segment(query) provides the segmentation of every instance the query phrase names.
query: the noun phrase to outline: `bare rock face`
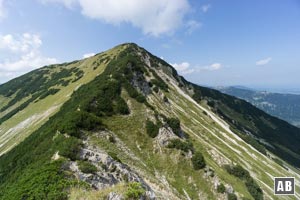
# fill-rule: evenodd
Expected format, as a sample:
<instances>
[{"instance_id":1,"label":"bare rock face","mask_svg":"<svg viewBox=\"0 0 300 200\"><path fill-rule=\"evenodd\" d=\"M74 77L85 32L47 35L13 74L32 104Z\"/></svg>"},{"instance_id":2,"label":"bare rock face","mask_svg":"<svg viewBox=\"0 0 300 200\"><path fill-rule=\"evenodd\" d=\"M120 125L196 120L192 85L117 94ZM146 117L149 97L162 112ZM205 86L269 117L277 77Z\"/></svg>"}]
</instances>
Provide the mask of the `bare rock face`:
<instances>
[{"instance_id":1,"label":"bare rock face","mask_svg":"<svg viewBox=\"0 0 300 200\"><path fill-rule=\"evenodd\" d=\"M141 58L143 63L144 63L149 67L151 67L151 63L150 59L151 59L149 55L147 53L145 54L140 53L142 52L138 52L138 54Z\"/></svg>"},{"instance_id":2,"label":"bare rock face","mask_svg":"<svg viewBox=\"0 0 300 200\"><path fill-rule=\"evenodd\" d=\"M217 177L213 178L212 182L213 180L214 189L218 189L216 188L220 185L220 181L218 177Z\"/></svg>"},{"instance_id":3,"label":"bare rock face","mask_svg":"<svg viewBox=\"0 0 300 200\"><path fill-rule=\"evenodd\" d=\"M146 195L147 199L155 199L155 195L153 191L136 172L129 168L128 166L113 158L105 152L95 147L89 146L86 142L86 146L81 150L80 157L82 160L86 160L97 168L97 171L93 173L83 173L79 168L76 162L70 162L69 168L79 180L83 181L89 184L96 189L100 189L107 188L122 182L138 182L142 184L142 186L146 191ZM111 199L123 199L116 194L111 194Z\"/></svg>"},{"instance_id":4,"label":"bare rock face","mask_svg":"<svg viewBox=\"0 0 300 200\"><path fill-rule=\"evenodd\" d=\"M96 178L95 182L91 185L93 185L97 188L102 188L102 184L104 183L106 184L113 185L119 182L125 181L134 182L141 182L142 184L143 180L140 177L127 166L115 160L110 156L104 152L97 151L95 150L83 149L81 155L82 159L88 160L97 166L97 165L101 167L101 170L96 174L94 178ZM99 183L99 179L102 179ZM97 176L99 177L98 179Z\"/></svg>"},{"instance_id":5,"label":"bare rock face","mask_svg":"<svg viewBox=\"0 0 300 200\"><path fill-rule=\"evenodd\" d=\"M228 193L234 193L234 190L232 186L228 184L225 185L226 191Z\"/></svg>"},{"instance_id":6,"label":"bare rock face","mask_svg":"<svg viewBox=\"0 0 300 200\"><path fill-rule=\"evenodd\" d=\"M151 89L148 82L146 80L142 72L137 71L133 71L133 75L131 83L133 87L137 89L140 92L146 96L150 94L151 93ZM131 68L133 67L131 63L128 63L128 68L132 69Z\"/></svg>"},{"instance_id":7,"label":"bare rock face","mask_svg":"<svg viewBox=\"0 0 300 200\"><path fill-rule=\"evenodd\" d=\"M114 192L110 192L108 196L107 200L123 200L123 199L122 195L120 195Z\"/></svg>"},{"instance_id":8,"label":"bare rock face","mask_svg":"<svg viewBox=\"0 0 300 200\"><path fill-rule=\"evenodd\" d=\"M167 146L170 140L174 139L178 139L180 138L176 135L174 133L170 127L162 127L159 129L159 133L156 138L156 139L161 146Z\"/></svg>"},{"instance_id":9,"label":"bare rock face","mask_svg":"<svg viewBox=\"0 0 300 200\"><path fill-rule=\"evenodd\" d=\"M215 175L214 170L211 168L207 166L206 166L204 170L204 177L208 178L209 177L213 178Z\"/></svg>"}]
</instances>

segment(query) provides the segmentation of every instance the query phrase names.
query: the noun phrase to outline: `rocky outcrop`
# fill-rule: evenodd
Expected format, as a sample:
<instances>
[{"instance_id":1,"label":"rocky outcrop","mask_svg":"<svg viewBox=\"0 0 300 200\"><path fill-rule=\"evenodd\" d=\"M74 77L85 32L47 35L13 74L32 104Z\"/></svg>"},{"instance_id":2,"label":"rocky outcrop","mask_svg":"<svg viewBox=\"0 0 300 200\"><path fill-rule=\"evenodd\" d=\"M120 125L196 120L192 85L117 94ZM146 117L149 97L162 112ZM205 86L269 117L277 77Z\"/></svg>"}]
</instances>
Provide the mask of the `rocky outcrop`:
<instances>
[{"instance_id":1,"label":"rocky outcrop","mask_svg":"<svg viewBox=\"0 0 300 200\"><path fill-rule=\"evenodd\" d=\"M114 192L110 192L112 193L108 193L110 194L108 195L107 200L122 200L123 199L122 195L119 194Z\"/></svg>"},{"instance_id":2,"label":"rocky outcrop","mask_svg":"<svg viewBox=\"0 0 300 200\"><path fill-rule=\"evenodd\" d=\"M87 142L85 146L81 151L80 155L80 159L87 161L92 164L97 168L97 172L87 174L82 172L78 166L77 162L70 162L69 168L79 180L86 182L90 185L95 189L101 189L113 186L119 183L124 182L138 182L142 184L142 186L146 191L146 197L149 199L155 199L155 195L151 188L149 187L137 173L128 167L128 166L113 158L104 151L92 146L87 145ZM111 194L111 199L121 199L121 197L116 194Z\"/></svg>"},{"instance_id":3,"label":"rocky outcrop","mask_svg":"<svg viewBox=\"0 0 300 200\"><path fill-rule=\"evenodd\" d=\"M174 139L178 139L180 138L176 135L174 133L170 127L162 127L159 129L159 133L156 137L156 141L162 146L167 146L170 140Z\"/></svg>"},{"instance_id":4,"label":"rocky outcrop","mask_svg":"<svg viewBox=\"0 0 300 200\"><path fill-rule=\"evenodd\" d=\"M212 179L215 175L214 170L211 168L207 166L206 166L204 170L204 176L205 178L212 177Z\"/></svg>"},{"instance_id":5,"label":"rocky outcrop","mask_svg":"<svg viewBox=\"0 0 300 200\"><path fill-rule=\"evenodd\" d=\"M220 195L218 199L223 200L223 199L225 200L226 198L226 194L233 193L234 193L234 189L233 189L232 185L225 183L227 184L222 183L222 182L218 176L216 175L215 174L213 169L207 166L206 167L204 170L204 172L203 177L213 185L213 188L216 192L219 185L224 184L225 188L225 193L221 194Z\"/></svg>"},{"instance_id":6,"label":"rocky outcrop","mask_svg":"<svg viewBox=\"0 0 300 200\"><path fill-rule=\"evenodd\" d=\"M144 95L146 96L150 94L151 93L151 89L148 82L146 80L142 72L138 71L136 71L132 70L133 74L132 80L131 81L131 85L140 92ZM131 63L128 63L128 67L131 69L133 68Z\"/></svg>"},{"instance_id":7,"label":"rocky outcrop","mask_svg":"<svg viewBox=\"0 0 300 200\"><path fill-rule=\"evenodd\" d=\"M143 63L144 63L149 67L151 67L151 63L150 59L151 59L149 55L147 53L143 55L140 51L139 54L141 58Z\"/></svg>"}]
</instances>

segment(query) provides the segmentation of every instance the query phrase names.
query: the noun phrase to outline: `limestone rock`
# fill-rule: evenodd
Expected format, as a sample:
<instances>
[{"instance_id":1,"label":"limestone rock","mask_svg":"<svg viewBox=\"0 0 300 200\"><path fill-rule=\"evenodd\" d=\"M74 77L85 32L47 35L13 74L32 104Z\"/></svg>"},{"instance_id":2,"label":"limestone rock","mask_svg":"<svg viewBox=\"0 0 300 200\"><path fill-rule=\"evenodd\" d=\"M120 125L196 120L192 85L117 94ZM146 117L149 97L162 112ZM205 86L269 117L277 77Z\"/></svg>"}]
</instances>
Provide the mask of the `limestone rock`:
<instances>
[{"instance_id":1,"label":"limestone rock","mask_svg":"<svg viewBox=\"0 0 300 200\"><path fill-rule=\"evenodd\" d=\"M108 196L107 200L123 200L123 199L122 195L118 195L120 194L114 192L110 192Z\"/></svg>"},{"instance_id":2,"label":"limestone rock","mask_svg":"<svg viewBox=\"0 0 300 200\"><path fill-rule=\"evenodd\" d=\"M85 141L85 147L81 151L80 156L81 160L85 160L97 167L97 171L91 174L83 173L79 168L77 162L70 161L69 168L79 180L83 181L91 185L93 188L98 190L113 186L119 183L124 182L138 182L142 184L142 187L146 190L146 194L147 199L155 199L155 194L152 190L137 173L126 165L113 158L104 151L92 146L89 146ZM114 194L110 194L112 199L121 199L121 197Z\"/></svg>"},{"instance_id":3,"label":"limestone rock","mask_svg":"<svg viewBox=\"0 0 300 200\"><path fill-rule=\"evenodd\" d=\"M162 127L159 129L159 133L156 138L157 142L162 146L167 146L169 141L173 139L178 139L180 138L176 135L174 133L170 127Z\"/></svg>"}]
</instances>

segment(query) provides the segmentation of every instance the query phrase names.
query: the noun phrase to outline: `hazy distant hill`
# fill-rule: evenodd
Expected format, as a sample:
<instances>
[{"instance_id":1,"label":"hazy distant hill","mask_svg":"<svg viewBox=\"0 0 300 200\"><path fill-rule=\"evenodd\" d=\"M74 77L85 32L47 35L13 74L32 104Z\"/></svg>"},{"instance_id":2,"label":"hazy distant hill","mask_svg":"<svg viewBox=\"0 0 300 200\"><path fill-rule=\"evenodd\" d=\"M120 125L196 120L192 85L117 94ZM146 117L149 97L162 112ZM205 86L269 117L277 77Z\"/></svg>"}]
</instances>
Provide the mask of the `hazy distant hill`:
<instances>
[{"instance_id":1,"label":"hazy distant hill","mask_svg":"<svg viewBox=\"0 0 300 200\"><path fill-rule=\"evenodd\" d=\"M221 92L238 97L247 101L259 108L272 115L278 117L291 123L297 126L300 126L300 95L292 94L288 94L274 93L258 91L240 87L225 87L223 88L218 88Z\"/></svg>"}]
</instances>

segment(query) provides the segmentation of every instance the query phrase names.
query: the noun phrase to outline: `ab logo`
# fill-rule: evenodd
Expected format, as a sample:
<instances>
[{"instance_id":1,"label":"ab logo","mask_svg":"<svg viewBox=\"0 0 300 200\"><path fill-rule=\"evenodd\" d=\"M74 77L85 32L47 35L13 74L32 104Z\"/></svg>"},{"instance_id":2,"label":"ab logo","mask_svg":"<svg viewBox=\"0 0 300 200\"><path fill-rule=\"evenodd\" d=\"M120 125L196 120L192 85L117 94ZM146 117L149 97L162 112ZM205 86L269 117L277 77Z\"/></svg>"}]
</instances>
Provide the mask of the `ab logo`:
<instances>
[{"instance_id":1,"label":"ab logo","mask_svg":"<svg viewBox=\"0 0 300 200\"><path fill-rule=\"evenodd\" d=\"M294 195L295 193L295 178L291 177L275 177L274 188L274 194L277 195Z\"/></svg>"}]
</instances>

